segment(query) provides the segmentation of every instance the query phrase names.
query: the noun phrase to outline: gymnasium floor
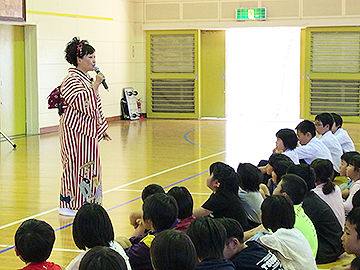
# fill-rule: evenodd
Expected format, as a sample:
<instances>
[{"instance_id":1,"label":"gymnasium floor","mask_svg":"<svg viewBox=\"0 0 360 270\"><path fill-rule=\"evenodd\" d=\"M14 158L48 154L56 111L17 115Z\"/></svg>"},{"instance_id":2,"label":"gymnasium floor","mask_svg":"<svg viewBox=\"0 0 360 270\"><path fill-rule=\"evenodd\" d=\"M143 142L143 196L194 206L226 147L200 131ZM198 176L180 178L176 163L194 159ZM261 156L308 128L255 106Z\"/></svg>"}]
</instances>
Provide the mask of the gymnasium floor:
<instances>
[{"instance_id":1,"label":"gymnasium floor","mask_svg":"<svg viewBox=\"0 0 360 270\"><path fill-rule=\"evenodd\" d=\"M103 178L104 207L107 209L112 220L116 236L129 236L133 230L129 223L128 218L130 211L142 209L140 197L142 188L151 183L158 183L167 189L175 185L186 186L193 194L195 207L199 207L211 193L206 186L209 165L217 161L223 161L236 168L239 162L249 162L255 164L261 159L267 159L275 146L275 132L282 128L294 128L301 121L285 122L281 121L267 122L232 120L184 120L145 119L138 121L123 121L110 123L108 132L113 141L100 143ZM14 245L14 234L19 225L26 219L33 218L44 220L51 224L56 231L56 240L50 260L65 267L79 252L72 240L72 219L59 216L57 211L59 195L61 168L58 133L52 133L13 139L17 146L16 150L7 142L1 139L0 146L0 190L2 197L0 203L2 215L0 223L0 269L19 269L25 265L15 256ZM346 124L345 127L356 144L356 149L360 149L360 131L358 124ZM324 270L330 266L323 266Z\"/></svg>"}]
</instances>

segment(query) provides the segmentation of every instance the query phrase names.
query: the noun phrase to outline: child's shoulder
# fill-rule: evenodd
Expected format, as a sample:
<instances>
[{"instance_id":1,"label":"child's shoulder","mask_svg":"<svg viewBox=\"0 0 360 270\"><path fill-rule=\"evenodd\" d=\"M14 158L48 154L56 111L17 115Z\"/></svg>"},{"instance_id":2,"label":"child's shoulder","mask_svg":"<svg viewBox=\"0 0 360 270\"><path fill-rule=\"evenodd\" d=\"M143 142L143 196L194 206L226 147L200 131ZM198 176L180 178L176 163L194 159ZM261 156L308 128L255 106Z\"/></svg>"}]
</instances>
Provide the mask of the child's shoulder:
<instances>
[{"instance_id":1,"label":"child's shoulder","mask_svg":"<svg viewBox=\"0 0 360 270\"><path fill-rule=\"evenodd\" d=\"M52 262L51 262L43 261L45 262L37 263L31 263L26 266L20 270L41 270L45 269L50 270L61 270L63 269L59 265Z\"/></svg>"}]
</instances>

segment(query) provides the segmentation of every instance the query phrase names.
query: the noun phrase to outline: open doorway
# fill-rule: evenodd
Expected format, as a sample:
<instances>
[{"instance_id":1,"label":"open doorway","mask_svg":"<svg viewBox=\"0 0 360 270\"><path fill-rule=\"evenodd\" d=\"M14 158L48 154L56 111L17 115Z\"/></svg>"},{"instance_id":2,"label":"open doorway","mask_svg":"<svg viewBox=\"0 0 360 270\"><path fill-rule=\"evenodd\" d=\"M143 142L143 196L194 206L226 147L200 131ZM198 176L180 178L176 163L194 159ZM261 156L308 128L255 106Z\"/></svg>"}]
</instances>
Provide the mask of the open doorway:
<instances>
[{"instance_id":1,"label":"open doorway","mask_svg":"<svg viewBox=\"0 0 360 270\"><path fill-rule=\"evenodd\" d=\"M300 45L301 27L265 27L263 28L239 28L226 30L226 107L227 129L226 133L227 155L226 159L228 163L236 167L239 162L250 162L256 165L259 160L268 158L275 146L275 133L282 128L295 128L300 119Z\"/></svg>"}]
</instances>

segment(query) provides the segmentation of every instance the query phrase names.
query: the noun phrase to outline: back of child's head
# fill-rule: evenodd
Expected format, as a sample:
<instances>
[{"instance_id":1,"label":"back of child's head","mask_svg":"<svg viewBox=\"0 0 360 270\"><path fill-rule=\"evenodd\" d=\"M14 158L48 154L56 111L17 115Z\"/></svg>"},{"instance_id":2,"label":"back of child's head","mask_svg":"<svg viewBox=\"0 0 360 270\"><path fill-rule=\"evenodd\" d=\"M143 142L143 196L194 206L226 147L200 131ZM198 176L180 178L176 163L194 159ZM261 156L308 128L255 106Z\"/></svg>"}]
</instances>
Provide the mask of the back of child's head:
<instances>
[{"instance_id":1,"label":"back of child's head","mask_svg":"<svg viewBox=\"0 0 360 270\"><path fill-rule=\"evenodd\" d=\"M47 260L51 253L55 239L55 234L53 228L49 224L44 221L34 219L30 219L25 221L20 225L15 234L15 245L17 252L26 263L34 262L39 263Z\"/></svg>"},{"instance_id":2,"label":"back of child's head","mask_svg":"<svg viewBox=\"0 0 360 270\"><path fill-rule=\"evenodd\" d=\"M240 163L238 166L237 171L240 181L240 185L242 189L249 192L252 191L252 192L259 191L259 184L261 183L263 176L259 168L249 163Z\"/></svg>"},{"instance_id":3,"label":"back of child's head","mask_svg":"<svg viewBox=\"0 0 360 270\"><path fill-rule=\"evenodd\" d=\"M216 162L212 164L211 165L209 170L210 174L213 174L213 178L217 180L220 183L218 188L217 191L218 192L228 191L234 194L238 194L238 189L240 182L238 175L232 167L222 162Z\"/></svg>"},{"instance_id":4,"label":"back of child's head","mask_svg":"<svg viewBox=\"0 0 360 270\"><path fill-rule=\"evenodd\" d=\"M294 165L290 166L287 171L287 174L293 174L297 175L303 179L306 183L309 191L314 188L315 188L315 184L316 176L314 169L308 164L306 164L302 163L304 164Z\"/></svg>"},{"instance_id":5,"label":"back of child's head","mask_svg":"<svg viewBox=\"0 0 360 270\"><path fill-rule=\"evenodd\" d=\"M79 267L79 270L89 270L87 269L96 270L127 270L127 266L125 261L123 257L116 251L109 247L97 246L90 249L84 256L81 260Z\"/></svg>"},{"instance_id":6,"label":"back of child's head","mask_svg":"<svg viewBox=\"0 0 360 270\"><path fill-rule=\"evenodd\" d=\"M359 152L355 151L350 151L345 153L341 156L341 160L345 161L348 165L349 164L352 157L356 155L359 155Z\"/></svg>"},{"instance_id":7,"label":"back of child's head","mask_svg":"<svg viewBox=\"0 0 360 270\"><path fill-rule=\"evenodd\" d=\"M274 232L281 228L291 229L294 225L295 221L295 215L292 201L286 196L280 194L278 195L273 195L266 198L263 202L261 206L261 213L262 223L265 228Z\"/></svg>"},{"instance_id":8,"label":"back of child's head","mask_svg":"<svg viewBox=\"0 0 360 270\"><path fill-rule=\"evenodd\" d=\"M86 203L80 207L74 219L73 226L73 235L74 241L76 245L79 249L85 250L96 246L110 246L110 242L114 240L114 232L112 224L108 214L106 210L100 205L93 203Z\"/></svg>"},{"instance_id":9,"label":"back of child's head","mask_svg":"<svg viewBox=\"0 0 360 270\"><path fill-rule=\"evenodd\" d=\"M304 120L297 125L296 130L300 131L301 133L305 135L308 131L310 133L312 137L315 137L316 133L316 129L315 125L312 121L308 120Z\"/></svg>"},{"instance_id":10,"label":"back of child's head","mask_svg":"<svg viewBox=\"0 0 360 270\"><path fill-rule=\"evenodd\" d=\"M268 164L273 167L274 167L274 164L280 161L288 161L292 163L293 164L292 160L287 156L283 154L275 153L273 154L269 157Z\"/></svg>"},{"instance_id":11,"label":"back of child's head","mask_svg":"<svg viewBox=\"0 0 360 270\"><path fill-rule=\"evenodd\" d=\"M237 220L230 218L219 218L218 221L225 227L227 236L226 239L226 244L228 244L231 240L233 238L237 238L240 243L243 243L244 233L244 231L241 225Z\"/></svg>"},{"instance_id":12,"label":"back of child's head","mask_svg":"<svg viewBox=\"0 0 360 270\"><path fill-rule=\"evenodd\" d=\"M157 235L151 244L150 251L150 255L153 266L155 270L190 270L194 269L197 261L196 252L194 245L188 235L181 231L175 230L164 230Z\"/></svg>"},{"instance_id":13,"label":"back of child's head","mask_svg":"<svg viewBox=\"0 0 360 270\"><path fill-rule=\"evenodd\" d=\"M178 209L178 217L179 219L183 219L191 217L193 213L193 200L192 196L187 188L182 186L183 187L174 187L170 189L167 193L169 195L173 196L175 199L177 203Z\"/></svg>"},{"instance_id":14,"label":"back of child's head","mask_svg":"<svg viewBox=\"0 0 360 270\"><path fill-rule=\"evenodd\" d=\"M354 170L357 171L359 171L360 169L360 155L354 155L350 160L349 165L350 165L354 166Z\"/></svg>"},{"instance_id":15,"label":"back of child's head","mask_svg":"<svg viewBox=\"0 0 360 270\"><path fill-rule=\"evenodd\" d=\"M326 125L329 125L329 129L330 131L333 125L334 121L334 120L331 114L329 113L320 113L322 114L319 114L315 117L315 121L318 121L322 123L323 127L326 127Z\"/></svg>"},{"instance_id":16,"label":"back of child's head","mask_svg":"<svg viewBox=\"0 0 360 270\"><path fill-rule=\"evenodd\" d=\"M173 197L163 193L156 193L146 198L143 204L142 211L143 209L143 218L146 222L146 220L151 220L153 226L157 232L171 228L175 221L178 215L178 208L176 200Z\"/></svg>"},{"instance_id":17,"label":"back of child's head","mask_svg":"<svg viewBox=\"0 0 360 270\"><path fill-rule=\"evenodd\" d=\"M296 134L293 129L284 128L286 129L281 129L276 133L276 137L282 140L285 147L291 149L295 149L297 145L298 139Z\"/></svg>"},{"instance_id":18,"label":"back of child's head","mask_svg":"<svg viewBox=\"0 0 360 270\"><path fill-rule=\"evenodd\" d=\"M157 184L150 184L143 189L141 197L143 202L144 202L147 197L153 194L158 193L165 193L163 187Z\"/></svg>"},{"instance_id":19,"label":"back of child's head","mask_svg":"<svg viewBox=\"0 0 360 270\"><path fill-rule=\"evenodd\" d=\"M316 159L311 162L311 167L315 169L314 170L316 174L316 182L317 184L321 184L325 183L325 184L322 188L322 190L325 195L329 194L334 191L335 191L335 184L331 181L333 181L334 172L333 165L331 161L326 159Z\"/></svg>"},{"instance_id":20,"label":"back of child's head","mask_svg":"<svg viewBox=\"0 0 360 270\"><path fill-rule=\"evenodd\" d=\"M308 190L306 182L299 176L294 174L286 174L282 176L281 181L281 186L280 193L286 193L289 197L295 206L299 204L303 201Z\"/></svg>"},{"instance_id":21,"label":"back of child's head","mask_svg":"<svg viewBox=\"0 0 360 270\"><path fill-rule=\"evenodd\" d=\"M273 170L277 177L277 182L279 182L279 180L282 176L286 174L287 171L290 166L294 165L295 164L291 161L286 160L283 160L276 162L273 167Z\"/></svg>"},{"instance_id":22,"label":"back of child's head","mask_svg":"<svg viewBox=\"0 0 360 270\"><path fill-rule=\"evenodd\" d=\"M342 118L339 114L335 113L331 113L332 118L333 117L336 127L341 128L343 123L343 119Z\"/></svg>"},{"instance_id":23,"label":"back of child's head","mask_svg":"<svg viewBox=\"0 0 360 270\"><path fill-rule=\"evenodd\" d=\"M197 217L189 226L187 229L187 233L191 239L195 247L198 257L200 261L204 260L208 260L223 259L223 250L225 245L226 239L226 230L222 224L218 220L208 217Z\"/></svg>"},{"instance_id":24,"label":"back of child's head","mask_svg":"<svg viewBox=\"0 0 360 270\"><path fill-rule=\"evenodd\" d=\"M351 262L350 269L351 270L360 270L360 256L356 256Z\"/></svg>"},{"instance_id":25,"label":"back of child's head","mask_svg":"<svg viewBox=\"0 0 360 270\"><path fill-rule=\"evenodd\" d=\"M346 221L350 224L355 226L355 229L357 233L357 239L360 239L360 207L354 207L349 213L347 217L346 216Z\"/></svg>"},{"instance_id":26,"label":"back of child's head","mask_svg":"<svg viewBox=\"0 0 360 270\"><path fill-rule=\"evenodd\" d=\"M352 202L353 208L360 207L360 190L358 190L354 195L352 199Z\"/></svg>"}]
</instances>

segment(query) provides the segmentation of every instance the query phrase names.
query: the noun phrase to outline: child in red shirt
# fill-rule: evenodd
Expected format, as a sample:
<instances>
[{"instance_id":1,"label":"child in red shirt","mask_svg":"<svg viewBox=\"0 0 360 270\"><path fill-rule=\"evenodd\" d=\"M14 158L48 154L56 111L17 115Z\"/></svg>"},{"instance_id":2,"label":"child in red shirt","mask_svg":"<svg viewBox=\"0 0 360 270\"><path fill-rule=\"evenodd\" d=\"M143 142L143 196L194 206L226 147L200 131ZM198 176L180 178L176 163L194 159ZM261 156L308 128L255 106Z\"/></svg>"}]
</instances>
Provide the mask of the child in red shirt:
<instances>
[{"instance_id":1,"label":"child in red shirt","mask_svg":"<svg viewBox=\"0 0 360 270\"><path fill-rule=\"evenodd\" d=\"M33 219L29 219L21 224L17 230L15 234L15 250L18 257L28 265L21 269L32 270L43 269L52 270L61 270L62 268L58 265L51 262L46 261L49 257L52 251L53 246L55 239L55 234L53 228L49 224L44 221Z\"/></svg>"}]
</instances>

